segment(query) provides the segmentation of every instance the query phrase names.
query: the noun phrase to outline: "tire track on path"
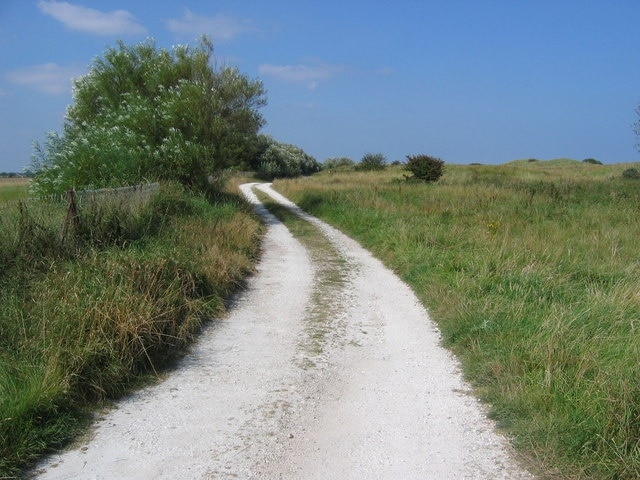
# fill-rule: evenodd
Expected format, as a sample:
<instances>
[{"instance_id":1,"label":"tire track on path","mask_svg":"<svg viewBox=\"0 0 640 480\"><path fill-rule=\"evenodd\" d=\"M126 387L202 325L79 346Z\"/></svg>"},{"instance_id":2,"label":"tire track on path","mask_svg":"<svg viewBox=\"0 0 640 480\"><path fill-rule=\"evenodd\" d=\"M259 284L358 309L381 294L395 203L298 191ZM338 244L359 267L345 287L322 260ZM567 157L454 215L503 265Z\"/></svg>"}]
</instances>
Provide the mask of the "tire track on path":
<instances>
[{"instance_id":1,"label":"tire track on path","mask_svg":"<svg viewBox=\"0 0 640 480\"><path fill-rule=\"evenodd\" d=\"M439 333L409 288L358 244L315 217L309 216L264 184L246 184L240 188L268 225L261 259L246 291L236 299L228 317L212 323L203 333L189 355L162 382L134 393L100 416L89 435L74 448L50 457L33 472L35 477L45 479L402 479L525 479L533 478L514 463L507 441L497 434L461 377L456 360L439 345ZM260 203L255 192L273 199L304 220L290 225L297 238Z\"/></svg>"},{"instance_id":2,"label":"tire track on path","mask_svg":"<svg viewBox=\"0 0 640 480\"><path fill-rule=\"evenodd\" d=\"M329 225L301 210L265 183L256 188L316 227L348 265L349 273L345 286L349 291L349 302L343 305L345 322L344 341L330 347L334 371L322 390L322 397L311 416L303 418L286 455L264 472L264 478L337 479L529 479L534 477L517 465L506 439L498 434L479 403L471 394L471 388L463 381L456 358L440 346L440 334L410 288L357 243Z\"/></svg>"}]
</instances>

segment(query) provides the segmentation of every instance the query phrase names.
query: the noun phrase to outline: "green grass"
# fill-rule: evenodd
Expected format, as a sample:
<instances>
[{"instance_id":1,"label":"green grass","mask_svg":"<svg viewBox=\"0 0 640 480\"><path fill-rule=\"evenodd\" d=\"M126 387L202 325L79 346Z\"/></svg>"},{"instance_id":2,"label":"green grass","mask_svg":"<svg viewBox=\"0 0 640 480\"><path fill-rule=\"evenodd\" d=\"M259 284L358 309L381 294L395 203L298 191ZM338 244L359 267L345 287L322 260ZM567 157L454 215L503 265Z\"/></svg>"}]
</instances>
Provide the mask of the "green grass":
<instances>
[{"instance_id":1,"label":"green grass","mask_svg":"<svg viewBox=\"0 0 640 480\"><path fill-rule=\"evenodd\" d=\"M28 196L28 191L30 180L21 178L0 178L0 204L6 202L22 200Z\"/></svg>"},{"instance_id":2,"label":"green grass","mask_svg":"<svg viewBox=\"0 0 640 480\"><path fill-rule=\"evenodd\" d=\"M516 446L528 454L532 466L549 477L627 479L640 478L640 289L640 257L637 243L640 236L640 182L621 178L621 173L633 164L602 166L567 160L530 162L525 160L498 166L447 166L445 174L437 184L405 182L402 170L393 167L384 172L327 172L308 178L275 182L275 187L306 210L326 220L357 239L409 283L428 308L442 331L444 343L458 355L477 394L490 405L491 416L511 435Z\"/></svg>"},{"instance_id":3,"label":"green grass","mask_svg":"<svg viewBox=\"0 0 640 480\"><path fill-rule=\"evenodd\" d=\"M174 188L162 189L160 195L135 216L102 212L95 221L61 246L59 242L60 226L51 221L52 215L39 215L40 203L30 202L26 213L19 216L15 234L4 227L0 232L0 416L0 477L13 477L45 452L63 445L85 426L89 412L106 400L117 398L167 365L184 351L205 320L223 314L225 302L242 283L257 256L261 225L246 205L234 195L217 196L213 201L189 195Z\"/></svg>"}]
</instances>

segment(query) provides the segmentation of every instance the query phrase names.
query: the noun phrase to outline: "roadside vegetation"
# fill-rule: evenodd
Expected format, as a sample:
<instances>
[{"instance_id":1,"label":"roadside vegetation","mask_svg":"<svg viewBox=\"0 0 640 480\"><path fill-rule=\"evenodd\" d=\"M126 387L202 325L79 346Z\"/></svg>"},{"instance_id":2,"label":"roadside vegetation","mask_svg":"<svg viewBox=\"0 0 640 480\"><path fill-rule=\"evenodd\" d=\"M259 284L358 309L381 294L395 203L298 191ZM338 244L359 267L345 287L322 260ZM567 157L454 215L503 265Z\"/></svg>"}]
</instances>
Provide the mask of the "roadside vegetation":
<instances>
[{"instance_id":1,"label":"roadside vegetation","mask_svg":"<svg viewBox=\"0 0 640 480\"><path fill-rule=\"evenodd\" d=\"M48 207L32 200L22 212L15 230L6 228L10 220L5 212L0 221L0 359L0 478L12 478L42 454L66 443L84 426L90 412L108 400L117 398L139 383L153 378L183 352L203 323L224 314L226 301L240 287L258 255L261 224L241 199L233 194L195 195L176 184L163 186L149 203L133 215L112 210L101 214L91 222L91 234L59 241L59 225L48 213L40 216L39 209Z\"/></svg>"},{"instance_id":2,"label":"roadside vegetation","mask_svg":"<svg viewBox=\"0 0 640 480\"><path fill-rule=\"evenodd\" d=\"M378 171L333 170L306 178L275 181L275 188L309 212L324 219L360 241L414 288L440 327L444 343L457 354L475 391L489 406L491 415L544 476L554 478L640 479L640 312L638 239L640 235L640 180L623 172L638 168L637 164L604 165L567 160L547 161L521 161L495 166L446 165L443 176L436 182L407 182L401 166Z\"/></svg>"},{"instance_id":3,"label":"roadside vegetation","mask_svg":"<svg viewBox=\"0 0 640 480\"><path fill-rule=\"evenodd\" d=\"M261 82L249 79L233 67L213 68L211 41L204 36L196 47L176 46L171 52L156 47L152 39L132 47L120 42L95 59L88 74L74 81L74 104L69 107L61 134L49 133L43 145L35 144L30 182L0 178L0 478L15 478L39 456L70 441L94 409L158 374L183 352L203 323L224 314L226 303L248 275L258 255L262 225L240 196L225 189L231 171L252 168L266 144L258 133L264 122L259 110L266 102ZM151 198L132 208L126 201L103 199L97 189L122 192L150 182L161 182ZM71 198L84 189L97 199L78 209Z\"/></svg>"}]
</instances>

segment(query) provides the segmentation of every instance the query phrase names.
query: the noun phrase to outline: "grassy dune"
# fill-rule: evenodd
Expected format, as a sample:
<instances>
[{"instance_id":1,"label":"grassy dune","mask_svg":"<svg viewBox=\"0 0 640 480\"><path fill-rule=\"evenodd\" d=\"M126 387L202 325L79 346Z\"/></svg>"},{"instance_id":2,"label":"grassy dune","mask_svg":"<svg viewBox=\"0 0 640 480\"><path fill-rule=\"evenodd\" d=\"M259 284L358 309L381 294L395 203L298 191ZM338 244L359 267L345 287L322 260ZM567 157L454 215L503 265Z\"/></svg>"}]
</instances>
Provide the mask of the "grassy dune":
<instances>
[{"instance_id":1,"label":"grassy dune","mask_svg":"<svg viewBox=\"0 0 640 480\"><path fill-rule=\"evenodd\" d=\"M438 184L407 183L398 167L379 173L344 171L327 172L303 179L277 181L275 187L303 207L355 237L410 284L428 308L441 329L445 344L458 355L478 395L489 404L492 415L535 466L550 478L640 478L640 251L640 181L621 178L622 170L639 165L594 165L568 160L541 162L519 161L499 166L449 166Z\"/></svg>"}]
</instances>

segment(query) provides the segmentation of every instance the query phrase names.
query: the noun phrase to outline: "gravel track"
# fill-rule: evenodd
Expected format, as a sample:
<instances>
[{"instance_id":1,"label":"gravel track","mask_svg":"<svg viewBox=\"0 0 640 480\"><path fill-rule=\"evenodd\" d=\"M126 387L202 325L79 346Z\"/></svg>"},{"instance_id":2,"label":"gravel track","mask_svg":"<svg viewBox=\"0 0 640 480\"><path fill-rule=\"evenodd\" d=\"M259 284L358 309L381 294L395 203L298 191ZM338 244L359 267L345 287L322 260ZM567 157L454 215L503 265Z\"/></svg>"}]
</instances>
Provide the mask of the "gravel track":
<instances>
[{"instance_id":1,"label":"gravel track","mask_svg":"<svg viewBox=\"0 0 640 480\"><path fill-rule=\"evenodd\" d=\"M534 478L515 463L507 441L494 428L461 376L456 360L441 345L438 331L411 290L356 242L319 220L306 214L264 184L247 184L240 187L268 225L263 255L246 291L239 295L229 315L208 327L184 361L161 382L129 396L97 419L89 436L72 449L49 457L32 472L34 477L44 479L386 479L529 479ZM260 204L253 190L258 189L317 227L317 235L301 242Z\"/></svg>"}]
</instances>

